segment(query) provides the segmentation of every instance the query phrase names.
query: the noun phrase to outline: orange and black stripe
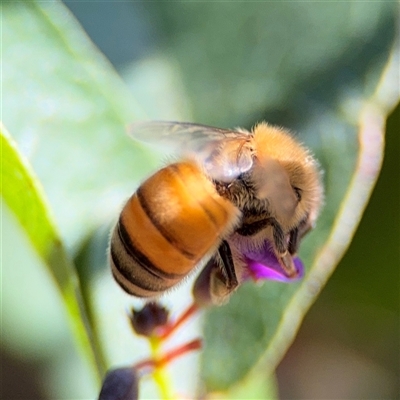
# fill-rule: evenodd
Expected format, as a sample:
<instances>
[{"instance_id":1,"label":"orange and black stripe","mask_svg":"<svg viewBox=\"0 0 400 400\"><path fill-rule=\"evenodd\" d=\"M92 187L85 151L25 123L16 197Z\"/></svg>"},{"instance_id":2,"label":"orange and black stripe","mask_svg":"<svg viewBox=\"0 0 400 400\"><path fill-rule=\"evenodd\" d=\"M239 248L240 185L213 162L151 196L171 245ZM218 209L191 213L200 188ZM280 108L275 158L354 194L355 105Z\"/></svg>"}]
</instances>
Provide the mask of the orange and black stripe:
<instances>
[{"instance_id":1,"label":"orange and black stripe","mask_svg":"<svg viewBox=\"0 0 400 400\"><path fill-rule=\"evenodd\" d=\"M124 290L133 295L140 297L150 297L157 296L183 279L213 247L218 246L222 234L230 223L237 219L238 214L234 206L219 196L195 164L191 163L177 163L164 168L148 179L128 201L123 210L112 236L110 254L113 275Z\"/></svg>"},{"instance_id":2,"label":"orange and black stripe","mask_svg":"<svg viewBox=\"0 0 400 400\"><path fill-rule=\"evenodd\" d=\"M138 297L151 297L161 293L181 280L185 275L174 274L165 272L152 263L144 253L131 240L125 228L121 218L120 218L115 229L113 234L110 255L113 275L122 288L128 293Z\"/></svg>"}]
</instances>

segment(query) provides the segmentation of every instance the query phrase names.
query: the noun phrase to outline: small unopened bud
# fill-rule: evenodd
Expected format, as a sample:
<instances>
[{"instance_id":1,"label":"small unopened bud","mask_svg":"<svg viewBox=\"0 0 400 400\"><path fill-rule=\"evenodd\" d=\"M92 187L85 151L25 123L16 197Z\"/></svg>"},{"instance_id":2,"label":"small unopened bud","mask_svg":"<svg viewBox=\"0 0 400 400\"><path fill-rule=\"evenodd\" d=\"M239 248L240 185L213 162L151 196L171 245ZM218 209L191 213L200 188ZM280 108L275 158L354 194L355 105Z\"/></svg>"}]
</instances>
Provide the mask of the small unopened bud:
<instances>
[{"instance_id":1,"label":"small unopened bud","mask_svg":"<svg viewBox=\"0 0 400 400\"><path fill-rule=\"evenodd\" d=\"M108 371L105 378L99 395L98 400L138 400L138 377L136 371L133 367L128 367L124 368L120 368Z\"/></svg>"},{"instance_id":2,"label":"small unopened bud","mask_svg":"<svg viewBox=\"0 0 400 400\"><path fill-rule=\"evenodd\" d=\"M131 324L134 330L138 335L149 336L153 333L156 328L166 325L168 318L168 310L159 304L154 302L150 303L147 303L141 310L137 311L133 309L131 315L129 316Z\"/></svg>"}]
</instances>

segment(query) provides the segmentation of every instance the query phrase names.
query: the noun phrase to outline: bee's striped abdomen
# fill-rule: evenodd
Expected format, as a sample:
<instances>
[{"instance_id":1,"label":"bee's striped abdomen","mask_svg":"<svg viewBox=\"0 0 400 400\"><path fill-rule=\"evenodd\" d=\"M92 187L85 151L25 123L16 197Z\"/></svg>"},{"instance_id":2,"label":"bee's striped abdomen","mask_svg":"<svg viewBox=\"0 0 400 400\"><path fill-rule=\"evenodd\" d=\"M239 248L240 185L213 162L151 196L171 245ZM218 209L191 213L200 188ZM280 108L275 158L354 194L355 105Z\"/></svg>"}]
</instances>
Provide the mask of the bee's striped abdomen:
<instances>
[{"instance_id":1,"label":"bee's striped abdomen","mask_svg":"<svg viewBox=\"0 0 400 400\"><path fill-rule=\"evenodd\" d=\"M235 207L217 194L212 185L193 162L173 164L159 171L142 184L138 190L127 202L112 235L110 254L112 269L115 278L127 292L140 297L150 297L158 295L183 279L199 262L203 257L219 244L222 234L238 219L238 213Z\"/></svg>"},{"instance_id":2,"label":"bee's striped abdomen","mask_svg":"<svg viewBox=\"0 0 400 400\"><path fill-rule=\"evenodd\" d=\"M168 274L161 270L155 265L132 243L120 218L114 230L111 241L110 256L113 275L122 288L127 292L138 297L152 297L172 286L180 281L186 274Z\"/></svg>"}]
</instances>

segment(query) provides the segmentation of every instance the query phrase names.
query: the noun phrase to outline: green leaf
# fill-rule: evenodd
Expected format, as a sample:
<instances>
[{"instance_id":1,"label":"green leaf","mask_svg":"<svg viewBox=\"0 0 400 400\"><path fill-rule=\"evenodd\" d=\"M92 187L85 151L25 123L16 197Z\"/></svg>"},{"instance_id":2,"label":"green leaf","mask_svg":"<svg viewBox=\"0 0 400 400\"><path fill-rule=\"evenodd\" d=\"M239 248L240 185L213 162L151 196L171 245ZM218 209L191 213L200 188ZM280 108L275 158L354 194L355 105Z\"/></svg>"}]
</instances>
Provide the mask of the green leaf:
<instances>
[{"instance_id":1,"label":"green leaf","mask_svg":"<svg viewBox=\"0 0 400 400\"><path fill-rule=\"evenodd\" d=\"M323 1L316 3L295 1L282 3L234 2L196 2L149 4L146 8L158 17L157 26L161 26L163 34L163 52L179 63L185 89L189 96L196 121L223 127L250 126L262 118L293 129L299 127L326 105L335 107L338 96L350 96L360 90L372 93L378 74L364 81L363 71L373 65L381 67L394 39L394 27L396 23L397 4L388 2L339 2Z\"/></svg>"},{"instance_id":2,"label":"green leaf","mask_svg":"<svg viewBox=\"0 0 400 400\"><path fill-rule=\"evenodd\" d=\"M4 181L3 188L6 202L19 219L36 250L44 260L61 292L76 336L99 377L105 369L105 362L90 309L83 308L91 303L82 297L76 273L65 248L75 249L81 240L101 224L117 217L122 201L136 188L138 179L155 164L152 154L126 136L126 125L144 114L126 90L108 62L101 56L63 5L58 2L2 2L2 107L4 122L12 132L15 143L8 137L4 146L7 150L2 157ZM54 213L51 217L43 192L45 192ZM106 261L106 246L101 254ZM38 178L33 178L31 169L35 170ZM26 158L32 166L25 172L27 163ZM16 152L16 144L23 155ZM66 246L61 243L61 237L65 240ZM55 228L57 224L60 234Z\"/></svg>"},{"instance_id":3,"label":"green leaf","mask_svg":"<svg viewBox=\"0 0 400 400\"><path fill-rule=\"evenodd\" d=\"M101 374L105 366L90 305L89 292L84 286L84 301L78 291L77 277L59 237L65 241L67 249L75 250L82 240L101 224L107 223L116 218L123 201L132 193L138 182L155 164L155 157L143 147L129 139L126 133L126 126L136 118L144 118L144 113L127 91L107 60L99 53L61 2L56 1L47 3L31 1L27 2L3 2L2 7L2 93L4 122L12 132L20 150L36 172L54 212L54 225L43 223L37 219L45 206L38 210L30 205L29 190L14 191L8 203L18 208L13 212L30 211L32 219L20 214L25 227L37 249L45 259L62 293L78 335L84 335L79 330L84 324L91 332L90 338L80 339L89 354L95 348L98 370ZM61 232L54 235L53 228L56 223ZM106 245L101 256L106 262ZM82 315L85 304L88 316ZM12 179L6 187L15 185Z\"/></svg>"},{"instance_id":4,"label":"green leaf","mask_svg":"<svg viewBox=\"0 0 400 400\"><path fill-rule=\"evenodd\" d=\"M43 260L63 298L75 336L78 341L85 356L92 362L92 366L97 370L100 376L104 368L104 362L101 351L97 344L87 320L86 311L83 306L79 284L75 270L65 250L53 221L52 216L41 186L28 163L18 151L15 143L2 125L0 126L2 173L1 195L10 210L14 213L36 251Z\"/></svg>"},{"instance_id":5,"label":"green leaf","mask_svg":"<svg viewBox=\"0 0 400 400\"><path fill-rule=\"evenodd\" d=\"M263 371L258 371L258 373L253 375L246 379L231 387L226 393L222 393L221 396L222 399L238 400L249 399L257 399L272 400L279 399L278 393L278 389L276 380L274 376L265 374Z\"/></svg>"},{"instance_id":6,"label":"green leaf","mask_svg":"<svg viewBox=\"0 0 400 400\"><path fill-rule=\"evenodd\" d=\"M13 134L21 150L29 160L41 181L51 204L62 235L68 246L75 246L98 225L115 218L123 201L134 189L139 181L155 164L155 158L143 147L129 139L125 127L135 119L144 117L144 113L127 91L107 60L98 52L61 2L31 2L4 2L2 35L3 51L3 110L4 122Z\"/></svg>"}]
</instances>

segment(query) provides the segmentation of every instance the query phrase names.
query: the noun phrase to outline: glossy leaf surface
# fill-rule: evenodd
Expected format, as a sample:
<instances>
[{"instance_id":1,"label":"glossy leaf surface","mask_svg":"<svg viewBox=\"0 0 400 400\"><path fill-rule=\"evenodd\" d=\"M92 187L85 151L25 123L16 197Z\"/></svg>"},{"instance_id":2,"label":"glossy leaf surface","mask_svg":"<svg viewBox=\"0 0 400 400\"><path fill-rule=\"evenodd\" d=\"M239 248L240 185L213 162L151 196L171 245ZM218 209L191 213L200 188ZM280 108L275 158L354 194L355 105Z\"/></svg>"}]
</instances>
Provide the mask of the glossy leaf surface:
<instances>
[{"instance_id":1,"label":"glossy leaf surface","mask_svg":"<svg viewBox=\"0 0 400 400\"><path fill-rule=\"evenodd\" d=\"M46 267L62 297L76 338L85 354L92 364L94 371L99 372L104 367L100 349L96 347L97 343L87 319L87 312L84 307L81 291L75 269L65 250L53 221L50 208L46 200L41 186L28 162L19 153L15 143L3 126L1 126L2 176L1 196L20 224L28 237L30 242ZM22 271L27 271L18 265L10 265L5 259L4 271L10 268L18 268ZM19 243L14 243L14 251L20 252L24 250ZM21 287L18 282L14 282L16 293ZM23 279L30 279L29 270L28 274L23 276ZM26 308L29 309L29 302L26 300Z\"/></svg>"}]
</instances>

